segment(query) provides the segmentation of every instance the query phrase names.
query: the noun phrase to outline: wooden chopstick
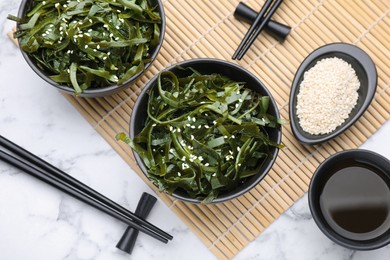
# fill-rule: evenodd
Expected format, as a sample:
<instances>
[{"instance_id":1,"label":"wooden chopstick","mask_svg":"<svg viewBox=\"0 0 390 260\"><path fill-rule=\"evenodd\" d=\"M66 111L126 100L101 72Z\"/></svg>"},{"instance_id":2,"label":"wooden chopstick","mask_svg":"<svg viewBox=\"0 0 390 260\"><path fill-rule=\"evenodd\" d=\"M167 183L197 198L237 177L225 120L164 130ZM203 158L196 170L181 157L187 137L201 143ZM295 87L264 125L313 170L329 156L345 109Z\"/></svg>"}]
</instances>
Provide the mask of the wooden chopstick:
<instances>
[{"instance_id":1,"label":"wooden chopstick","mask_svg":"<svg viewBox=\"0 0 390 260\"><path fill-rule=\"evenodd\" d=\"M155 238L162 242L166 243L173 238L172 236L139 217L82 183L58 169L36 156L13 143L0 135L0 145L1 145L13 153L22 158L22 160L4 151L0 150L0 159L1 159L22 170L63 191L72 196L77 198L90 205L122 221L130 226Z\"/></svg>"},{"instance_id":2,"label":"wooden chopstick","mask_svg":"<svg viewBox=\"0 0 390 260\"><path fill-rule=\"evenodd\" d=\"M238 58L236 59L241 60L242 58L256 39L257 37L262 31L270 20L272 16L276 11L280 5L283 1L284 0L276 0L270 8L270 9L262 20L260 17L260 20L254 30L253 30L251 35L250 35L245 43L239 46L239 49L237 49L237 55L233 55L233 59ZM252 25L258 20L256 19L254 23Z\"/></svg>"}]
</instances>

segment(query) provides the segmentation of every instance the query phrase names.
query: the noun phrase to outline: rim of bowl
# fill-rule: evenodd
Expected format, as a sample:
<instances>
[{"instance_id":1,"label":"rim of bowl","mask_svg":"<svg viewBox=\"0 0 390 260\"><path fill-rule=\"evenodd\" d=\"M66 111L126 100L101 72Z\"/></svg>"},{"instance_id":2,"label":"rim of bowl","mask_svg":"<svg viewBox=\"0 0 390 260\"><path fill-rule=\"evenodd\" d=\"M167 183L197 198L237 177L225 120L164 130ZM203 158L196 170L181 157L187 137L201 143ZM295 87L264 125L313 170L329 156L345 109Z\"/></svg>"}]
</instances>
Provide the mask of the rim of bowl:
<instances>
[{"instance_id":1,"label":"rim of bowl","mask_svg":"<svg viewBox=\"0 0 390 260\"><path fill-rule=\"evenodd\" d=\"M326 173L326 168L336 160L340 158L341 161L354 158L358 155L360 155L359 159L364 163L366 163L383 170L383 168L377 166L376 162L380 161L389 166L387 171L384 172L390 180L390 160L382 155L372 151L364 149L350 149L338 152L325 159L318 167L311 178L308 191L308 202L310 211L317 226L330 240L344 247L355 250L360 250L364 251L377 249L385 246L390 243L390 233L380 241L373 241L374 239L359 241L346 238L335 232L323 218L319 205L318 198L323 188L324 183L321 179ZM389 230L385 232L390 232L390 228ZM385 235L383 234L377 238Z\"/></svg>"},{"instance_id":2,"label":"rim of bowl","mask_svg":"<svg viewBox=\"0 0 390 260\"><path fill-rule=\"evenodd\" d=\"M337 43L332 43L321 46L313 51L302 61L295 74L291 86L291 90L289 100L289 113L291 129L296 139L301 143L311 145L320 144L336 137L353 125L364 113L370 104L375 94L378 76L375 64L369 55L359 47L348 43L336 42ZM319 135L312 135L303 131L299 124L299 120L296 115L296 100L300 87L299 85L304 76L304 73L308 70L308 66L310 65L314 66L313 62L321 57L334 52L335 56L342 54L349 57L357 62L365 73L367 80L367 95L360 98L364 98L355 115L351 115L339 126L333 131L331 133Z\"/></svg>"},{"instance_id":3,"label":"rim of bowl","mask_svg":"<svg viewBox=\"0 0 390 260\"><path fill-rule=\"evenodd\" d=\"M166 20L164 8L162 0L155 0L159 7L159 12L161 19L160 34L160 38L158 43L151 57L151 61L145 64L145 66L143 70L134 75L123 83L119 85L110 85L102 87L96 88L93 87L85 90L77 96L80 97L99 97L111 95L126 89L130 87L130 83L134 82L136 80L149 69L151 65L154 61L158 55L162 46L164 40L166 27ZM38 68L35 63L28 54L19 47L23 57L34 72L40 77L44 80L51 85L55 87L64 93L74 95L74 89L60 84L50 79L45 73L45 72ZM18 17L22 17L26 11L26 5L33 0L22 0L18 12ZM17 23L17 27L19 27L20 23ZM17 41L20 42L20 37Z\"/></svg>"},{"instance_id":4,"label":"rim of bowl","mask_svg":"<svg viewBox=\"0 0 390 260\"><path fill-rule=\"evenodd\" d=\"M236 69L242 72L247 74L256 81L258 85L262 87L264 91L270 98L271 103L274 108L276 113L275 116L280 119L280 113L277 104L268 88L252 73L240 66L229 61L211 58L195 58L188 60L182 61L172 65L162 70L163 71L168 71L178 66L188 67L192 64L203 63L213 63L218 64ZM271 169L277 158L278 153L280 149L275 147L275 151L273 154L273 158L269 160L267 167L264 170L262 174L257 177L257 178L252 184L236 193L225 196L219 197L219 196L209 203L207 204L212 204L224 202L231 200L240 196L251 190L254 187L266 176ZM139 110L140 102L138 102L154 84L159 74L156 74L153 78L149 80L140 94L137 99L132 112ZM172 195L167 193L166 194L178 199L182 201L188 202L196 204L205 202L185 196L182 196L174 192ZM137 153L133 151L136 160L138 165L141 169L144 175L148 178L147 170L143 162ZM134 138L135 134L135 127L134 118L132 115L130 122L130 138ZM282 127L277 129L277 142L280 143L282 138Z\"/></svg>"}]
</instances>

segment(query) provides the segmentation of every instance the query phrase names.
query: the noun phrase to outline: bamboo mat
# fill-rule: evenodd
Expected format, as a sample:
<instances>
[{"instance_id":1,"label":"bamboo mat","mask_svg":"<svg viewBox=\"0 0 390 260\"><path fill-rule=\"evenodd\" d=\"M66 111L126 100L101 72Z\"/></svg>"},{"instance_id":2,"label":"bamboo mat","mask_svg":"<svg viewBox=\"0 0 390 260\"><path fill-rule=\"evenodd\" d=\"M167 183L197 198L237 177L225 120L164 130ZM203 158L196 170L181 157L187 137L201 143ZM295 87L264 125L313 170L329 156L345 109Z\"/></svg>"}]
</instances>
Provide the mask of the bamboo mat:
<instances>
[{"instance_id":1,"label":"bamboo mat","mask_svg":"<svg viewBox=\"0 0 390 260\"><path fill-rule=\"evenodd\" d=\"M342 42L353 43L367 52L375 62L378 72L378 87L374 100L364 116L342 135L331 141L321 145L311 146L300 145L294 138L288 124L283 127L283 141L287 148L280 151L279 156L273 168L263 181L250 192L232 201L215 205L196 205L184 203L173 199L164 194L158 194L161 198L188 226L219 259L228 259L233 257L257 236L307 191L312 174L320 162L335 152L358 147L382 125L390 116L390 0L355 1L335 0L285 0L272 19L292 26L292 31L283 44L264 33L259 37L239 64L257 75L271 91L277 102L282 117L288 119L288 97L293 76L299 65L308 54L318 47L331 42ZM206 0L189 1L181 0L164 0L164 4L167 20L165 40L161 52L147 73L137 83L125 91L110 97L91 99L83 99L70 96L65 96L137 173L149 185L155 190L136 165L131 149L122 143L115 140L115 135L123 131L127 132L133 105L146 82L155 74L167 66L183 60L200 57L213 57L231 61L231 56L248 29L247 25L236 20L233 16L233 12L239 1L235 0L212 1ZM259 1L251 0L245 2L256 10L260 9Z\"/></svg>"}]
</instances>

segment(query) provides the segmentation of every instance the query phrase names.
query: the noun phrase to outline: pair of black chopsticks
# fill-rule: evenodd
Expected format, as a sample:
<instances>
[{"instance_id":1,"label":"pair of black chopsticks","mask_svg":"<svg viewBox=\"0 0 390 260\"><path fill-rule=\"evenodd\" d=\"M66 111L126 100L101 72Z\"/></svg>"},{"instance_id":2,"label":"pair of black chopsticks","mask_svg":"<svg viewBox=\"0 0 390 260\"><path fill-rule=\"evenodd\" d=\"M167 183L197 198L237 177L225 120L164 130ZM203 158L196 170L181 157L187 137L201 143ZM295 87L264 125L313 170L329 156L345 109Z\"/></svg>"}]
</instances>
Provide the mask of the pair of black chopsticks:
<instances>
[{"instance_id":1,"label":"pair of black chopsticks","mask_svg":"<svg viewBox=\"0 0 390 260\"><path fill-rule=\"evenodd\" d=\"M145 233L162 242L166 243L173 238L171 235L165 232L104 196L96 191L75 179L69 175L31 153L17 145L0 135L0 160L4 161L49 184L78 199L96 208L138 230Z\"/></svg>"},{"instance_id":2,"label":"pair of black chopsticks","mask_svg":"<svg viewBox=\"0 0 390 260\"><path fill-rule=\"evenodd\" d=\"M236 59L241 60L250 47L253 43L257 37L262 31L270 20L272 16L280 5L283 0L267 0L263 6L260 11L257 15L255 20L252 24L235 52L232 57L232 59Z\"/></svg>"}]
</instances>

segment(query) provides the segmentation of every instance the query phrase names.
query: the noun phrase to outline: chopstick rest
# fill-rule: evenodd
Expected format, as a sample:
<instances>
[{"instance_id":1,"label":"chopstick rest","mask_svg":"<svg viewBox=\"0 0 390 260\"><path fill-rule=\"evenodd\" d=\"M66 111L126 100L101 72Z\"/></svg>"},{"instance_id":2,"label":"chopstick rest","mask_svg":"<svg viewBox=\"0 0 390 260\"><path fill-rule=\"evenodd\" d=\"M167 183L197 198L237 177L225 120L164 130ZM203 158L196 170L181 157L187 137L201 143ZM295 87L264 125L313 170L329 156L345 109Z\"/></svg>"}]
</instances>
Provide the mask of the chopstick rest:
<instances>
[{"instance_id":1,"label":"chopstick rest","mask_svg":"<svg viewBox=\"0 0 390 260\"><path fill-rule=\"evenodd\" d=\"M273 20L270 20L266 25L264 29L266 32L281 42L285 41L284 40L290 32L291 31L291 27ZM255 20L258 13L250 7L241 1L237 6L234 13L234 17L239 20L241 20L249 24L252 24Z\"/></svg>"},{"instance_id":2,"label":"chopstick rest","mask_svg":"<svg viewBox=\"0 0 390 260\"><path fill-rule=\"evenodd\" d=\"M139 231L129 226L125 231L123 235L117 244L116 247L121 250L129 254L131 254L133 250L135 243L139 233ZM135 213L138 216L144 219L148 216L151 210L155 204L157 200L155 197L145 192L144 192L141 197L138 203Z\"/></svg>"}]
</instances>

